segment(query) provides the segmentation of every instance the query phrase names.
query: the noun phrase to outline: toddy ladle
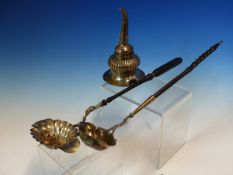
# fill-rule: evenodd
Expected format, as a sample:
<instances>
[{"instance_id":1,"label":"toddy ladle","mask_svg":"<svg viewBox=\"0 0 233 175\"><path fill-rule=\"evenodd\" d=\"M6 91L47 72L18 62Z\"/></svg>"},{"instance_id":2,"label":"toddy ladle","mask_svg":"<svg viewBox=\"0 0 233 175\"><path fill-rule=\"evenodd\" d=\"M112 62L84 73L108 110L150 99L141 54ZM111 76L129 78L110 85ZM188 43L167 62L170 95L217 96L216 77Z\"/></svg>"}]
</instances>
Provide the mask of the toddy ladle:
<instances>
[{"instance_id":1,"label":"toddy ladle","mask_svg":"<svg viewBox=\"0 0 233 175\"><path fill-rule=\"evenodd\" d=\"M173 85L189 73L196 67L205 59L218 48L218 47L222 42L221 40L220 42L214 45L200 56L189 66L182 72L170 81L155 93L149 97L140 105L132 112L127 116L119 123L115 125L108 129L100 128L94 126L93 124L85 122L80 122L79 126L81 126L82 130L79 130L81 140L87 145L95 149L98 148L98 150L103 150L109 147L109 146L113 146L116 144L116 140L114 137L114 133L116 129L126 124L129 119L132 118L145 107L155 100L157 98L167 90ZM89 130L86 128L90 128L90 125L92 125L92 128L93 129Z\"/></svg>"}]
</instances>

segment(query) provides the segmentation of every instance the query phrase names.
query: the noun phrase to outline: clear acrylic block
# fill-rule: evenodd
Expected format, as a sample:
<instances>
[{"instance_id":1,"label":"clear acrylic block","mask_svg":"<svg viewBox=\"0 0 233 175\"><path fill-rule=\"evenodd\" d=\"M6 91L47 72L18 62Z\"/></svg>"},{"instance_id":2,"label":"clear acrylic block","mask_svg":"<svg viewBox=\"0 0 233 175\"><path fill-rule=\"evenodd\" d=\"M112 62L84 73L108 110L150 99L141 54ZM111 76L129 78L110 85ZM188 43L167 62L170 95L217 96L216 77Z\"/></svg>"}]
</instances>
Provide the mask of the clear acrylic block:
<instances>
[{"instance_id":1,"label":"clear acrylic block","mask_svg":"<svg viewBox=\"0 0 233 175\"><path fill-rule=\"evenodd\" d=\"M128 175L135 174L133 175L149 174L162 166L166 162L185 144L189 121L189 115L191 108L192 95L189 91L177 86L173 86L166 92L139 113L126 124L117 130L114 135L117 140L117 145L106 150L102 151L95 151L82 144L79 151L73 154L68 154L58 150L52 150L48 149L43 146L38 147L41 159L41 162L44 174L65 174L74 175L78 174L85 175L111 175ZM119 122L132 111L150 95L163 86L166 82L159 80L153 80L142 85L113 101L113 102L91 114L86 121L94 122L96 126L108 128ZM121 90L121 88L109 85L104 83L103 99Z\"/></svg>"},{"instance_id":2,"label":"clear acrylic block","mask_svg":"<svg viewBox=\"0 0 233 175\"><path fill-rule=\"evenodd\" d=\"M84 144L77 153L70 154L62 152L61 150L51 150L47 148L42 145L38 145L38 149L41 162L42 171L44 175L97 175L95 174L102 175L116 175L123 174L122 169L122 162L121 151L118 147L112 151L112 148L104 151L97 151L89 150Z\"/></svg>"},{"instance_id":3,"label":"clear acrylic block","mask_svg":"<svg viewBox=\"0 0 233 175\"><path fill-rule=\"evenodd\" d=\"M155 168L159 169L185 144L189 125L189 117L192 105L192 96L191 92L178 86L174 85L137 115L125 126L125 130L121 138L123 154L124 155L123 159L124 170L127 169L128 174L143 174L148 173ZM126 100L137 106L143 102L148 97L153 94L163 86L167 82L155 79L142 85L122 96L121 98ZM103 88L114 94L122 89L108 84L104 84ZM124 116L134 109L133 105L129 106L123 106L123 104L121 109L126 112Z\"/></svg>"}]
</instances>

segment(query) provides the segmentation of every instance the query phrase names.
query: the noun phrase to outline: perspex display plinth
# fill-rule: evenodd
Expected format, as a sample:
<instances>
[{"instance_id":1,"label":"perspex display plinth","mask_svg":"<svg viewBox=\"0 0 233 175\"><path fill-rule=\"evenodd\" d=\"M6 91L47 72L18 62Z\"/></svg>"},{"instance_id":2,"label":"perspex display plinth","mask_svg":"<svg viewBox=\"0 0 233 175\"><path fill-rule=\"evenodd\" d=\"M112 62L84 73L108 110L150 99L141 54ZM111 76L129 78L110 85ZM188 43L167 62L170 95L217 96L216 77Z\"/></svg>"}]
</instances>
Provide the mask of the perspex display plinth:
<instances>
[{"instance_id":1,"label":"perspex display plinth","mask_svg":"<svg viewBox=\"0 0 233 175\"><path fill-rule=\"evenodd\" d=\"M122 163L121 150L118 148L113 150L112 152L112 148L104 152L100 152L91 150L84 145L81 145L80 150L76 153L72 154L68 154L63 152L59 150L51 150L41 145L38 145L38 150L41 162L42 171L44 175L92 175L96 174L101 175L118 175L122 174ZM114 157L115 162L112 161Z\"/></svg>"},{"instance_id":2,"label":"perspex display plinth","mask_svg":"<svg viewBox=\"0 0 233 175\"><path fill-rule=\"evenodd\" d=\"M44 174L69 174L74 175L78 174L85 175L105 175L116 174L133 175L149 174L156 171L165 163L185 144L189 121L189 114L191 110L191 105L192 97L190 92L178 86L173 86L166 92L139 113L125 125L115 131L115 137L117 140L117 145L104 151L96 151L89 148L82 144L79 151L73 154L68 154L58 150L51 150L39 145L39 150ZM119 122L132 111L149 96L165 84L165 82L160 80L154 80L140 86L115 100L107 106L95 112L88 117L88 121L94 122L95 125L107 128ZM105 98L119 91L121 88L112 86L107 84L103 84L104 94Z\"/></svg>"}]
</instances>

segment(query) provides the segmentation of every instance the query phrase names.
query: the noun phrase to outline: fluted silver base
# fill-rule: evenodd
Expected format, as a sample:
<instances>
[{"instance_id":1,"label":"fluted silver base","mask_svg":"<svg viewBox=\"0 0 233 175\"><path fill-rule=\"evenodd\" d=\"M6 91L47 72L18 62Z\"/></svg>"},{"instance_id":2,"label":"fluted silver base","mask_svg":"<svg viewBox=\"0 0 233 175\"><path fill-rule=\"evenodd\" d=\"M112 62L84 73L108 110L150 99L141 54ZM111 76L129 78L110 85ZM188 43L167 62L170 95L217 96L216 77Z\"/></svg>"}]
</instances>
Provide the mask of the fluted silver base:
<instances>
[{"instance_id":1,"label":"fluted silver base","mask_svg":"<svg viewBox=\"0 0 233 175\"><path fill-rule=\"evenodd\" d=\"M143 71L139 69L138 68L133 76L125 77L115 76L117 75L112 74L112 72L110 69L104 73L103 78L106 82L112 85L125 87L130 85L130 84L143 78L145 75Z\"/></svg>"}]
</instances>

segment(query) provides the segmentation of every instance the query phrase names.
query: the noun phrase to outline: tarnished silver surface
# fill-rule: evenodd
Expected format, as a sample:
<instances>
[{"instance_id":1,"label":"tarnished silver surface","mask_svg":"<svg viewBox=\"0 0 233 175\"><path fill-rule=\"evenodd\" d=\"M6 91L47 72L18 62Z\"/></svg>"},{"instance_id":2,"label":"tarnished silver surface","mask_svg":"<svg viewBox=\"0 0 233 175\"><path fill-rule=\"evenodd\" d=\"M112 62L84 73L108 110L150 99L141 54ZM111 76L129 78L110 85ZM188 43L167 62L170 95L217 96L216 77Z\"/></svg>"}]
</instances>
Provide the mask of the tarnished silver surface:
<instances>
[{"instance_id":1,"label":"tarnished silver surface","mask_svg":"<svg viewBox=\"0 0 233 175\"><path fill-rule=\"evenodd\" d=\"M97 127L91 123L85 122L86 116L92 111L103 105L102 104L101 102L96 106L92 106L87 109L84 116L83 121L77 124L73 125L65 121L48 119L41 120L32 125L31 133L36 140L50 148L54 149L58 148L66 152L71 153L76 151L79 147L80 143L77 137L79 135L82 141L88 146L97 150L104 150L110 146L116 145L116 140L114 137L114 133L116 129L126 124L129 119L132 118L139 112L165 92L177 82L188 74L200 64L204 60L216 50L222 42L222 40L211 47L202 54L195 60L192 63L192 64L174 78L153 94L150 96L134 110L121 121L120 123L116 124L108 129ZM107 102L103 100L103 104L107 104ZM109 100L112 101L111 97Z\"/></svg>"},{"instance_id":2,"label":"tarnished silver surface","mask_svg":"<svg viewBox=\"0 0 233 175\"><path fill-rule=\"evenodd\" d=\"M46 120L41 120L33 124L31 130L30 130L32 135L37 141L51 149L60 149L68 153L72 153L77 151L80 145L80 142L78 138L77 139L78 134L78 130L71 124L65 121L48 119L44 119Z\"/></svg>"},{"instance_id":3,"label":"tarnished silver surface","mask_svg":"<svg viewBox=\"0 0 233 175\"><path fill-rule=\"evenodd\" d=\"M81 140L88 146L97 150L104 150L108 148L109 146L113 146L116 145L116 141L112 133L111 133L106 129L98 127L97 128L94 124L86 122L82 122L79 124L79 128L80 136Z\"/></svg>"},{"instance_id":4,"label":"tarnished silver surface","mask_svg":"<svg viewBox=\"0 0 233 175\"><path fill-rule=\"evenodd\" d=\"M117 86L128 86L132 83L141 79L145 76L144 72L137 67L140 65L140 58L134 52L133 46L128 43L128 17L127 13L125 9L119 9L121 10L122 18L122 24L120 38L118 44L115 48L115 52L109 57L108 64L110 68L109 70L104 73L103 78L107 83Z\"/></svg>"}]
</instances>

